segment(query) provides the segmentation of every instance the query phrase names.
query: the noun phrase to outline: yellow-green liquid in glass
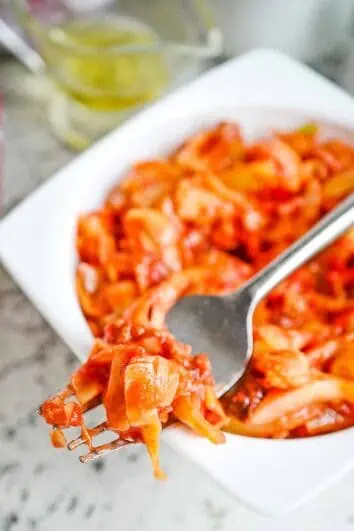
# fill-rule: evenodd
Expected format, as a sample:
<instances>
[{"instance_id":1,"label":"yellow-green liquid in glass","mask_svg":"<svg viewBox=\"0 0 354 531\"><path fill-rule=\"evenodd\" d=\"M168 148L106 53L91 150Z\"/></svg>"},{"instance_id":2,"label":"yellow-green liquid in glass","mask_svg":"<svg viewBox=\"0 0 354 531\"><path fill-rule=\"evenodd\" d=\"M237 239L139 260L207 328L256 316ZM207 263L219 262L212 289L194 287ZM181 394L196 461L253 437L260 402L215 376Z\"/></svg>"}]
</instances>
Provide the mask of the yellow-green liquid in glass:
<instances>
[{"instance_id":1,"label":"yellow-green liquid in glass","mask_svg":"<svg viewBox=\"0 0 354 531\"><path fill-rule=\"evenodd\" d=\"M89 18L70 21L62 25L49 27L45 33L33 31L38 48L46 63L51 76L68 97L95 111L124 111L146 103L159 95L167 84L169 76L162 52L151 47L158 42L158 36L147 26L137 21L114 15L98 18ZM136 51L128 51L123 48L134 46Z\"/></svg>"}]
</instances>

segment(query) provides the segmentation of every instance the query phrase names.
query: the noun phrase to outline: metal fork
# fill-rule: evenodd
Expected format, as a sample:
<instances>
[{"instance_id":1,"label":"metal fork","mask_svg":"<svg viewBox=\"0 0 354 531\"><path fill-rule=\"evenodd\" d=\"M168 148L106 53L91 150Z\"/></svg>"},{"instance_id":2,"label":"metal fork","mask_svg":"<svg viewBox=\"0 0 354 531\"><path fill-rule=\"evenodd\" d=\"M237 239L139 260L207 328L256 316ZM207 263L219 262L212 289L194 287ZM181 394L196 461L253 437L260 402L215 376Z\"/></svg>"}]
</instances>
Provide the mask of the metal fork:
<instances>
[{"instance_id":1,"label":"metal fork","mask_svg":"<svg viewBox=\"0 0 354 531\"><path fill-rule=\"evenodd\" d=\"M217 393L219 397L231 388L243 375L251 355L253 347L252 320L255 308L262 298L270 292L277 284L343 233L354 223L354 193L336 208L323 218L316 226L273 261L246 284L233 294L225 296L189 296L179 300L167 315L167 324L170 331L180 340L192 345L193 352L208 352L212 364L214 377L217 384ZM89 447L90 452L80 457L81 462L86 463L137 441L116 437L113 441L97 446ZM109 429L105 421L88 430L89 435L93 438ZM69 450L74 450L88 442L82 434L67 445ZM83 407L83 414L100 406L100 400L96 399ZM60 393L67 398L74 394L69 388Z\"/></svg>"},{"instance_id":2,"label":"metal fork","mask_svg":"<svg viewBox=\"0 0 354 531\"><path fill-rule=\"evenodd\" d=\"M354 222L354 192L349 197L323 218L307 233L233 294L225 296L189 296L179 300L167 315L167 326L176 338L191 345L194 352L207 352L210 358L217 387L217 393L220 397L237 382L244 373L253 349L252 323L254 311L258 303L280 282L347 230Z\"/></svg>"},{"instance_id":3,"label":"metal fork","mask_svg":"<svg viewBox=\"0 0 354 531\"><path fill-rule=\"evenodd\" d=\"M84 431L90 436L91 440L107 431L113 434L109 429L106 421L104 421L91 428L82 429L81 434L76 438L67 443L67 449L73 451L86 444L89 448L89 452L79 457L79 459L82 463L86 463L129 445L135 444L139 441L131 438L121 438L117 436L111 441L95 446L93 444L89 445L86 437ZM103 409L103 406L100 397L96 397L81 407L82 413L84 415L99 408ZM74 396L74 392L69 386L57 393L56 397L59 397L65 401ZM53 426L53 431L60 429L58 426ZM41 416L41 407L37 413Z\"/></svg>"}]
</instances>

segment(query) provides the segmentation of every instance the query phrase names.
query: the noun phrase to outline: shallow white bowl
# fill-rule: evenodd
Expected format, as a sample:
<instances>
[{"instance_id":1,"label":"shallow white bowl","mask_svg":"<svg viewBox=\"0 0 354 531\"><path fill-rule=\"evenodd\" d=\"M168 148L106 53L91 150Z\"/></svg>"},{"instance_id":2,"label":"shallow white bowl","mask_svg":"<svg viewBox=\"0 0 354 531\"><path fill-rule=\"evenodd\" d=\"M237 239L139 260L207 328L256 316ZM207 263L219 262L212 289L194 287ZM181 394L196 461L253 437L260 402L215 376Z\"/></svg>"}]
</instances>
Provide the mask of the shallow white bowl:
<instances>
[{"instance_id":1,"label":"shallow white bowl","mask_svg":"<svg viewBox=\"0 0 354 531\"><path fill-rule=\"evenodd\" d=\"M134 161L167 153L187 136L202 127L224 119L238 121L249 139L268 134L271 130L293 128L313 119L323 124L323 133L338 136L354 141L354 102L348 95L320 76L283 55L273 51L259 50L222 65L149 108L112 133L57 174L13 211L0 225L0 257L14 278L52 326L80 359L84 360L93 341L80 309L75 293L74 276L76 261L74 246L76 220L79 213L101 205L105 194ZM205 469L223 486L246 504L268 514L281 514L297 506L352 468L354 464L354 429L311 439L280 441L253 439L228 434L226 445L216 447L180 428L165 431L164 437L173 447L187 455Z\"/></svg>"}]
</instances>

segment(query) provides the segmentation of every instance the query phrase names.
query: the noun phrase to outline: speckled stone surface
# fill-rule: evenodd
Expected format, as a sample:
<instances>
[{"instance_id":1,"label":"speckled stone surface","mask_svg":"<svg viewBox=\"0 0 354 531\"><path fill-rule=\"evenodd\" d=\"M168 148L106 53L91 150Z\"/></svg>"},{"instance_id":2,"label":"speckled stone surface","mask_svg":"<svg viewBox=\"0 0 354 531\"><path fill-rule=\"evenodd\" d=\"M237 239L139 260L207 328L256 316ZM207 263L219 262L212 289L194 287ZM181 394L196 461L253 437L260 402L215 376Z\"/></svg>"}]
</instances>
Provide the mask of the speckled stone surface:
<instances>
[{"instance_id":1,"label":"speckled stone surface","mask_svg":"<svg viewBox=\"0 0 354 531\"><path fill-rule=\"evenodd\" d=\"M150 465L143 448L133 448L90 466L82 466L72 454L55 451L48 443L47 430L35 413L38 403L62 385L77 362L62 342L46 324L4 271L0 269L0 531L78 531L178 531L334 531L354 531L354 472L309 505L286 517L270 519L249 511L226 493L198 468L164 446L162 453L162 463L169 477L166 483L158 483L152 479ZM6 157L3 201L6 212L57 169L71 159L72 155L61 147L48 131L44 103L38 99L38 90L18 65L8 61L0 63L0 85L4 91L6 106Z\"/></svg>"}]
</instances>

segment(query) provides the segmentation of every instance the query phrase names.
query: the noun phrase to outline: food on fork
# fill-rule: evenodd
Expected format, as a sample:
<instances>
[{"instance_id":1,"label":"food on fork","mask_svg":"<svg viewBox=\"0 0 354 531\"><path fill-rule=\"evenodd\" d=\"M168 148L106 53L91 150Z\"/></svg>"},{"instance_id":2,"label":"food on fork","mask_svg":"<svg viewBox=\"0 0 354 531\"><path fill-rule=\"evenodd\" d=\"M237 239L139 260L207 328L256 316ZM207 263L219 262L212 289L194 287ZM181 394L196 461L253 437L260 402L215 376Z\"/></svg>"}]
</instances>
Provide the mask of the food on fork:
<instances>
[{"instance_id":1,"label":"food on fork","mask_svg":"<svg viewBox=\"0 0 354 531\"><path fill-rule=\"evenodd\" d=\"M102 400L107 416L106 424L108 429L117 433L121 439L129 441L134 440L144 442L148 448L156 477L162 478L163 474L159 465L159 438L162 426L169 418L173 411L174 417L192 428L196 433L207 438L214 443L222 443L225 437L219 428L225 422L226 417L215 395L210 365L205 355L191 356L189 347L179 343L165 330L144 329L144 327L121 322L107 325L104 338L96 340L87 362L73 374L70 384L62 396L58 396L42 404L40 411L48 423L61 427L53 431L54 445L65 446L65 438L61 428L81 425L83 437L90 450L94 449L92 439L95 432L86 427L83 420L83 408L98 399ZM79 402L65 402L72 393Z\"/></svg>"},{"instance_id":2,"label":"food on fork","mask_svg":"<svg viewBox=\"0 0 354 531\"><path fill-rule=\"evenodd\" d=\"M52 441L55 446L66 445L63 429L75 425L81 428L81 441L88 445L91 456L98 452L93 440L99 431L86 427L84 413L99 402L105 407L106 419L100 430L112 430L121 442L144 441L150 454L156 477L163 477L158 460L160 429L176 419L215 444L225 441L221 429L248 436L282 438L307 436L335 431L354 424L354 229L349 232L274 289L257 307L254 323L254 352L244 377L220 402L216 397L210 364L206 353L191 354L190 347L177 341L165 327L165 315L179 297L190 294L224 294L235 290L317 222L324 214L354 190L354 148L338 139L322 139L316 124L308 124L294 131L273 134L268 138L247 145L236 123L222 123L196 134L167 158L137 163L123 180L109 193L102 209L80 216L77 232L78 265L75 281L81 308L96 339L87 362L75 372L65 390L42 404L40 411L47 423L53 426Z\"/></svg>"}]
</instances>

